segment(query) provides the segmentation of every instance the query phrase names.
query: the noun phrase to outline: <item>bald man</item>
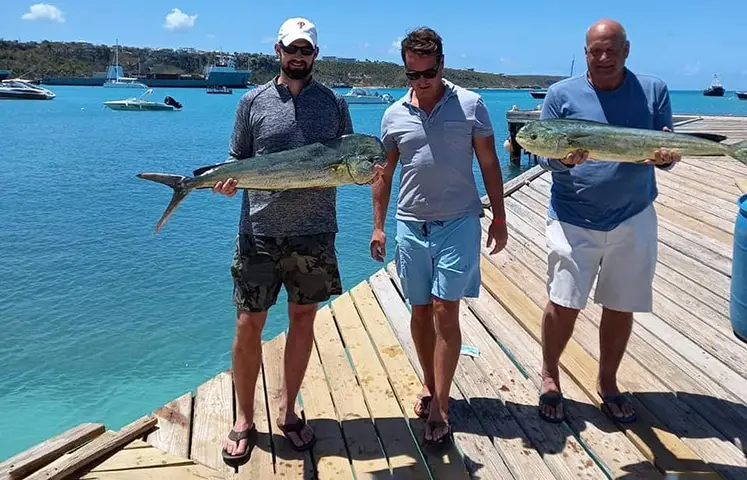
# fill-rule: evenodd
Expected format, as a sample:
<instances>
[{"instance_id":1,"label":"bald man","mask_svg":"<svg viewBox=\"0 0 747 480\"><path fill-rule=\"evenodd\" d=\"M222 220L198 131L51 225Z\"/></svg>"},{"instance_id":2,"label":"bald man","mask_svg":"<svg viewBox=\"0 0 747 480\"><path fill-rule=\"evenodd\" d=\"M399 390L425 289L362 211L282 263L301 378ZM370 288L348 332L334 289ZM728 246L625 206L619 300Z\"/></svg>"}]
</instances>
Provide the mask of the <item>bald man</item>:
<instances>
[{"instance_id":1,"label":"bald man","mask_svg":"<svg viewBox=\"0 0 747 480\"><path fill-rule=\"evenodd\" d=\"M539 402L539 411L542 418L552 422L563 422L564 414L558 364L561 355L572 334L578 313L585 307L595 279L594 301L603 306L600 328L600 356L597 389L605 411L619 422L635 422L635 413L629 398L618 390L616 377L631 331L634 312L650 312L652 308L652 285L657 257L657 218L653 203L657 194L654 168L670 169L680 157L676 152L661 149L645 164L587 161L589 152L577 151L561 159L539 158L540 165L552 173L553 181L546 228L548 259L547 289L549 298L542 320L543 361L542 370L543 386ZM585 74L561 81L549 87L539 119L562 118L586 119L621 126L660 130L672 130L672 115L668 88L660 78L632 73L625 65L630 48L623 25L611 20L600 20L587 30L585 50L587 66Z\"/></svg>"}]
</instances>

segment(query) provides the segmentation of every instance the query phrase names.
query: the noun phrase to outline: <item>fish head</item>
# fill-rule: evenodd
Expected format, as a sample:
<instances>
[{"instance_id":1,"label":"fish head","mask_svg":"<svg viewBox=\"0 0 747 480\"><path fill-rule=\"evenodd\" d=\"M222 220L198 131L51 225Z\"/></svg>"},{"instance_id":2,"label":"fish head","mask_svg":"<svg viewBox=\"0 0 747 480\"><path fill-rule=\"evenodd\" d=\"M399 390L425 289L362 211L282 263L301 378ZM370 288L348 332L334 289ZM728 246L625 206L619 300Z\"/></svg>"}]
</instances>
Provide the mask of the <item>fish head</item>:
<instances>
[{"instance_id":1,"label":"fish head","mask_svg":"<svg viewBox=\"0 0 747 480\"><path fill-rule=\"evenodd\" d=\"M563 158L570 150L569 143L567 135L553 122L549 120L527 122L517 133L515 138L518 144L525 150L533 154L550 158Z\"/></svg>"},{"instance_id":2,"label":"fish head","mask_svg":"<svg viewBox=\"0 0 747 480\"><path fill-rule=\"evenodd\" d=\"M365 134L350 134L340 138L342 152L342 162L346 164L350 175L356 183L363 184L367 183L374 178L375 168L378 165L383 166L386 161L386 153L382 142L377 136Z\"/></svg>"}]
</instances>

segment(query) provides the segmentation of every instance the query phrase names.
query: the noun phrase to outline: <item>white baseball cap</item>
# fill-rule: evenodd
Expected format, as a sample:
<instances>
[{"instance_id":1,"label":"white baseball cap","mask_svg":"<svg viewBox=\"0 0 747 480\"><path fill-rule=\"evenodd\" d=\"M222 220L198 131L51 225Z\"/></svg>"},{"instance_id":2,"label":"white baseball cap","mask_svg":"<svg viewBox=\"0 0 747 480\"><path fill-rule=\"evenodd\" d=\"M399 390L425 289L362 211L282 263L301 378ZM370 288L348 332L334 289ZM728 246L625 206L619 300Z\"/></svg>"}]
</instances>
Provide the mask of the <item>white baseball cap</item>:
<instances>
[{"instance_id":1,"label":"white baseball cap","mask_svg":"<svg viewBox=\"0 0 747 480\"><path fill-rule=\"evenodd\" d=\"M317 31L315 25L307 19L298 17L294 17L286 20L280 27L278 35L278 42L286 46L297 40L305 40L311 43L313 47L317 47Z\"/></svg>"}]
</instances>

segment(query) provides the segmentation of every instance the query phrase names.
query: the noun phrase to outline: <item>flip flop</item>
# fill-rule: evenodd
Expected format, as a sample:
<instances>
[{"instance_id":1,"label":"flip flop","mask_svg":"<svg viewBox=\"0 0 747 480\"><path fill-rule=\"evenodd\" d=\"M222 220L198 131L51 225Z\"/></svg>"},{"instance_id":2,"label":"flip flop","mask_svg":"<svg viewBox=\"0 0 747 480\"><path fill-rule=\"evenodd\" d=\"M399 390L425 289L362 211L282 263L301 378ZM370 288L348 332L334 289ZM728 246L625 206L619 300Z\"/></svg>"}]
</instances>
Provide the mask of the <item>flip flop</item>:
<instances>
[{"instance_id":1,"label":"flip flop","mask_svg":"<svg viewBox=\"0 0 747 480\"><path fill-rule=\"evenodd\" d=\"M617 395L609 396L603 396L598 392L603 401L602 405L607 414L615 421L622 423L631 423L636 421L637 417L634 411L630 416L617 417L613 414L609 404L614 404L622 412L622 408L625 403L631 403L624 393L621 393Z\"/></svg>"},{"instance_id":2,"label":"flip flop","mask_svg":"<svg viewBox=\"0 0 747 480\"><path fill-rule=\"evenodd\" d=\"M294 441L288 437L288 433L297 433L298 438L302 440L300 432L301 432L306 424L305 419L298 418L296 422L290 424L286 424L281 427L278 423L278 427L283 433L293 449L300 452L308 450L312 448L316 441L315 433L312 432L312 439L308 442L298 447Z\"/></svg>"},{"instance_id":3,"label":"flip flop","mask_svg":"<svg viewBox=\"0 0 747 480\"><path fill-rule=\"evenodd\" d=\"M418 399L422 408L422 411L419 415L416 409L417 402L413 408L414 413L420 418L427 419L429 415L429 410L432 399L433 396L427 395L425 396L419 396Z\"/></svg>"},{"instance_id":4,"label":"flip flop","mask_svg":"<svg viewBox=\"0 0 747 480\"><path fill-rule=\"evenodd\" d=\"M437 428L448 427L448 431L437 439L433 439L429 440L425 437L425 433L423 438L424 444L429 446L444 447L450 446L453 441L453 431L451 425L445 422L441 421L426 422L432 431Z\"/></svg>"},{"instance_id":5,"label":"flip flop","mask_svg":"<svg viewBox=\"0 0 747 480\"><path fill-rule=\"evenodd\" d=\"M539 406L546 405L556 408L563 403L563 395L558 393L546 393L540 395L539 400ZM538 408L538 411L541 418L551 423L562 423L565 419L565 409L563 409L563 416L559 418L549 416L543 412L541 408Z\"/></svg>"},{"instance_id":6,"label":"flip flop","mask_svg":"<svg viewBox=\"0 0 747 480\"><path fill-rule=\"evenodd\" d=\"M236 455L231 455L226 451L225 446L222 450L222 456L225 463L230 466L235 467L242 465L248 461L251 455L253 449L257 441L257 434L256 425L252 425L252 427L240 432L238 432L232 429L228 435L228 439L235 442L237 447L241 439L246 439L247 441L246 447L243 453Z\"/></svg>"}]
</instances>

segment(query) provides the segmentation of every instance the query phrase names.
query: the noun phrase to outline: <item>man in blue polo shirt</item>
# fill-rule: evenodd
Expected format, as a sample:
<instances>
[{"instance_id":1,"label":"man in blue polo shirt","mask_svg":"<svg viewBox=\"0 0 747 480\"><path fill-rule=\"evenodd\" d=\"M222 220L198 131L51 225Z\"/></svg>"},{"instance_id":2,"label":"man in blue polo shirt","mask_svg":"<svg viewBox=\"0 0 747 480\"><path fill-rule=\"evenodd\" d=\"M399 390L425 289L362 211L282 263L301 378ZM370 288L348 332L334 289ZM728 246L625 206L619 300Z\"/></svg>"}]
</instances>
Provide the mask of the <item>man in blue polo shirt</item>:
<instances>
[{"instance_id":1,"label":"man in blue polo shirt","mask_svg":"<svg viewBox=\"0 0 747 480\"><path fill-rule=\"evenodd\" d=\"M411 87L406 95L387 109L382 120L382 139L387 151L387 165L379 180L373 185L374 227L371 243L372 258L384 262L386 240L384 226L394 171L401 161L401 177L396 216L396 264L404 293L412 307L411 331L424 376L423 390L415 405L415 414L427 420L425 443L441 444L452 439L448 421L449 392L461 349L459 318L460 298L478 296L480 281L481 204L472 169L476 153L495 218L489 228L487 246L495 244L491 254L504 248L507 238L503 200L502 176L495 149L493 130L487 110L480 96L443 79L443 49L440 35L428 28L420 28L408 34L401 44L401 53Z\"/></svg>"},{"instance_id":2,"label":"man in blue polo shirt","mask_svg":"<svg viewBox=\"0 0 747 480\"><path fill-rule=\"evenodd\" d=\"M677 152L660 149L646 165L587 160L588 152L576 151L564 159L539 159L540 166L552 172L553 179L546 231L548 254L548 301L543 318L543 387L539 407L540 415L548 421L558 422L564 419L558 367L559 359L572 333L578 312L585 307L593 282L597 279L594 301L604 306L600 326L600 356L597 389L606 411L619 422L632 422L636 418L630 400L618 390L616 377L631 331L634 312L650 312L652 308L652 285L657 259L657 218L653 203L657 195L654 167L669 169L680 158ZM539 119L564 117L597 121L621 126L660 130L672 130L672 115L668 89L663 81L655 77L633 73L624 66L630 48L624 28L617 21L602 20L592 25L587 32L585 49L588 69L586 74L561 81L549 87Z\"/></svg>"}]
</instances>

